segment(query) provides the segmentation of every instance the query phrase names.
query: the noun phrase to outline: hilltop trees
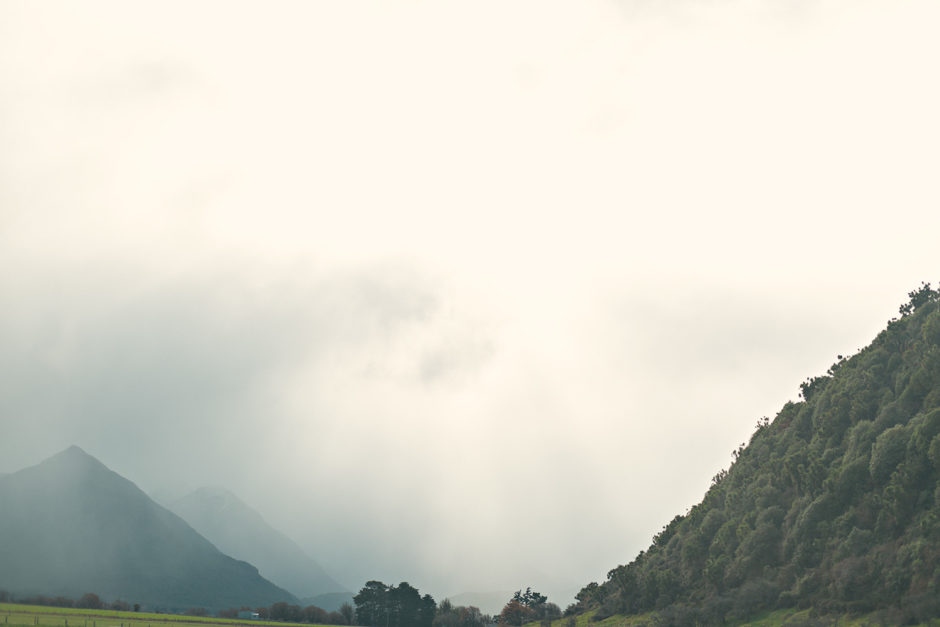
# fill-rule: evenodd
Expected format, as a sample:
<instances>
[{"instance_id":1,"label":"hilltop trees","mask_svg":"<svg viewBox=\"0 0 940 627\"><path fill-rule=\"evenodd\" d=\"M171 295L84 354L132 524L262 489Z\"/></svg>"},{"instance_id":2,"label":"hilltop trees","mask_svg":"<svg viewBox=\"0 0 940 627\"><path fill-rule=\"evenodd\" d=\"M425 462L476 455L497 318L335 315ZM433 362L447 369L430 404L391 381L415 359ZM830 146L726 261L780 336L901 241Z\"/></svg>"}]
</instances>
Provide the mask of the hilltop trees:
<instances>
[{"instance_id":1,"label":"hilltop trees","mask_svg":"<svg viewBox=\"0 0 940 627\"><path fill-rule=\"evenodd\" d=\"M547 597L544 595L532 590L531 587L527 587L525 593L520 590L515 592L512 598L512 600L517 602L524 606L534 610L541 608L547 602Z\"/></svg>"},{"instance_id":2,"label":"hilltop trees","mask_svg":"<svg viewBox=\"0 0 940 627\"><path fill-rule=\"evenodd\" d=\"M931 283L927 282L923 282L919 288L913 291L908 293L910 301L899 308L899 312L904 316L909 315L921 306L930 302L937 301L940 296L940 292L931 288Z\"/></svg>"}]
</instances>

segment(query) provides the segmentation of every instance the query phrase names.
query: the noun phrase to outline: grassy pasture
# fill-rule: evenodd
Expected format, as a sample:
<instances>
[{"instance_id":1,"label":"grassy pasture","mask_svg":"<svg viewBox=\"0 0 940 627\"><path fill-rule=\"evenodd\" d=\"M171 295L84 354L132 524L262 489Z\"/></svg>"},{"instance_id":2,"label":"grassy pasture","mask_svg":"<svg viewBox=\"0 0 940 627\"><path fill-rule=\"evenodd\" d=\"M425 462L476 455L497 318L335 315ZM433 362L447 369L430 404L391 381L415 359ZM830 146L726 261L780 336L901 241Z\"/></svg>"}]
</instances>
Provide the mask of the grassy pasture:
<instances>
[{"instance_id":1,"label":"grassy pasture","mask_svg":"<svg viewBox=\"0 0 940 627\"><path fill-rule=\"evenodd\" d=\"M0 627L96 627L170 627L175 625L193 627L208 627L207 623L228 626L258 627L263 626L294 627L326 627L316 625L287 623L257 620L253 621L152 613L106 610L68 608L0 603Z\"/></svg>"}]
</instances>

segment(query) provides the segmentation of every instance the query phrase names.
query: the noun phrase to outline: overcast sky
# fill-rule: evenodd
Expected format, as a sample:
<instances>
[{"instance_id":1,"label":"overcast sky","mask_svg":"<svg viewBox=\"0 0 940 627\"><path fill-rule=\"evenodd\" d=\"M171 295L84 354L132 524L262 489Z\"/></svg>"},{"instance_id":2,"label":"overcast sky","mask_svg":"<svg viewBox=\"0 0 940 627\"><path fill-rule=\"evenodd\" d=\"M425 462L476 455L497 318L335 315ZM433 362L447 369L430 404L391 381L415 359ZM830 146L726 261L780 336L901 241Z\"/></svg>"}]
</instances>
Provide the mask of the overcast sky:
<instances>
[{"instance_id":1,"label":"overcast sky","mask_svg":"<svg viewBox=\"0 0 940 627\"><path fill-rule=\"evenodd\" d=\"M797 396L799 383L870 342L920 281L940 279L940 81L940 5L934 2L676 0L288 2L3 2L0 21L0 472L17 470L75 443L150 493L179 494L204 484L228 487L302 545L335 577L356 591L368 579L410 583L435 596L533 586L564 606L569 593L633 557L669 519L695 503L757 422Z\"/></svg>"}]
</instances>

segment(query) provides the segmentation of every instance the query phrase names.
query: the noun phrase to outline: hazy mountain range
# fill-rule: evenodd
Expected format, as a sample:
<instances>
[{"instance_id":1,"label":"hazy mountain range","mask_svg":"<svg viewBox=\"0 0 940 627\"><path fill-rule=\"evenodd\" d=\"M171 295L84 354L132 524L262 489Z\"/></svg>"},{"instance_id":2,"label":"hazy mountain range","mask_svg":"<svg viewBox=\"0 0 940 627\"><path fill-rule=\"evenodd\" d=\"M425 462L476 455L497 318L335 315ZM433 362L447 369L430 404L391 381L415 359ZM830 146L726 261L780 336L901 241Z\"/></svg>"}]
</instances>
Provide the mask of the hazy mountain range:
<instances>
[{"instance_id":1,"label":"hazy mountain range","mask_svg":"<svg viewBox=\"0 0 940 627\"><path fill-rule=\"evenodd\" d=\"M61 595L76 598L91 591L108 600L120 599L148 607L175 610L199 607L215 609L245 605L261 606L280 601L297 602L296 596L263 578L254 566L226 555L179 517L153 501L133 483L115 473L74 445L37 465L0 477L0 588L19 594Z\"/></svg>"},{"instance_id":2,"label":"hazy mountain range","mask_svg":"<svg viewBox=\"0 0 940 627\"><path fill-rule=\"evenodd\" d=\"M203 487L169 504L169 508L226 554L257 566L261 575L300 598L318 597L330 593L340 593L343 598L351 597L348 590L329 576L318 563L311 558L292 540L269 525L260 514L224 488Z\"/></svg>"},{"instance_id":3,"label":"hazy mountain range","mask_svg":"<svg viewBox=\"0 0 940 627\"><path fill-rule=\"evenodd\" d=\"M107 600L120 599L147 607L178 611L200 606L209 609L267 605L279 601L317 606L331 612L352 599L353 593L337 582L292 540L269 525L259 513L223 487L202 487L163 506L79 447L73 446L35 466L0 476L0 504L0 588L21 596L36 594L77 598L90 591ZM498 611L513 592L507 591L484 594L465 593L452 597L453 603Z\"/></svg>"}]
</instances>

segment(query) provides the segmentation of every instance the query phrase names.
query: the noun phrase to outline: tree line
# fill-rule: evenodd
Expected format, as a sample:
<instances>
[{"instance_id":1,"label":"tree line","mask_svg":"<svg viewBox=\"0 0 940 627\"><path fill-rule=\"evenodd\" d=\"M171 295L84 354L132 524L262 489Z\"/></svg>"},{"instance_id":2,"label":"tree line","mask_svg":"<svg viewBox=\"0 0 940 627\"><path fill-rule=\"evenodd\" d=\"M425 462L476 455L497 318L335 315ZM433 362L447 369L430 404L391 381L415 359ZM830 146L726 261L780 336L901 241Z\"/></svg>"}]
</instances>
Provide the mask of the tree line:
<instances>
[{"instance_id":1,"label":"tree line","mask_svg":"<svg viewBox=\"0 0 940 627\"><path fill-rule=\"evenodd\" d=\"M557 604L548 602L547 597L529 588L517 591L496 617L482 613L476 606L456 606L447 599L436 605L433 598L426 594L422 596L418 590L406 582L391 586L375 580L368 582L354 598L357 624L367 627L483 627L497 623L501 625L521 625L535 621L546 624L563 616Z\"/></svg>"},{"instance_id":2,"label":"tree line","mask_svg":"<svg viewBox=\"0 0 940 627\"><path fill-rule=\"evenodd\" d=\"M354 598L356 623L365 627L483 627L494 624L518 626L536 621L545 624L562 617L562 612L556 604L548 602L547 597L529 588L516 591L497 617L485 615L475 606L455 606L447 598L437 605L431 596L426 594L422 596L418 590L406 582L393 587L376 580L367 582Z\"/></svg>"},{"instance_id":3,"label":"tree line","mask_svg":"<svg viewBox=\"0 0 940 627\"><path fill-rule=\"evenodd\" d=\"M446 598L438 605L429 594L421 595L418 589L405 582L392 587L379 581L369 581L354 598L355 606L345 602L338 611L327 611L315 605L303 606L280 601L266 607L241 606L219 610L216 615L221 618L235 619L245 612L256 613L259 620L326 625L359 625L365 627L483 627L497 623L504 625L521 625L535 621L548 622L563 616L558 606L547 601L547 597L529 588L515 592L497 617L488 615L475 606L457 606ZM5 590L0 589L0 602L14 602L23 604L71 608L128 611L140 611L142 605L121 600L106 602L94 593L86 593L77 600L62 596L35 595L17 598ZM212 613L204 607L192 607L182 613L191 616L208 616Z\"/></svg>"},{"instance_id":4,"label":"tree line","mask_svg":"<svg viewBox=\"0 0 940 627\"><path fill-rule=\"evenodd\" d=\"M267 607L252 608L247 606L220 610L217 615L221 618L237 618L241 612L254 612L258 614L258 619L283 622L334 625L354 625L355 609L348 603L344 603L339 610L329 612L315 605L311 605L304 607L284 602L277 602Z\"/></svg>"},{"instance_id":5,"label":"tree line","mask_svg":"<svg viewBox=\"0 0 940 627\"><path fill-rule=\"evenodd\" d=\"M105 602L96 593L86 593L77 600L63 596L30 595L22 597L17 597L5 590L0 589L0 602L13 602L28 605L83 609L95 609L139 612L141 607L139 603L130 604L130 603L119 599L111 602Z\"/></svg>"}]
</instances>

